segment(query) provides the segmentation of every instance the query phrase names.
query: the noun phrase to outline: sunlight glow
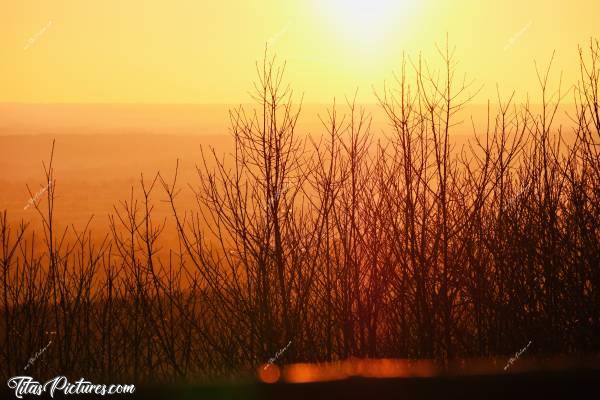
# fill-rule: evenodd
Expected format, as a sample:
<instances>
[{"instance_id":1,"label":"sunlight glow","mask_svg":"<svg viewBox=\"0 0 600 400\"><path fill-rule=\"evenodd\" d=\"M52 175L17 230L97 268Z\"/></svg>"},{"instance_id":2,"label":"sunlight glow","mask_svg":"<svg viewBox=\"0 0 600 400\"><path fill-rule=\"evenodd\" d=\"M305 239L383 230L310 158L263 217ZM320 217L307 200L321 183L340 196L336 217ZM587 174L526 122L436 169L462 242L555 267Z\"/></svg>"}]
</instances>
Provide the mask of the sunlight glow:
<instances>
[{"instance_id":1,"label":"sunlight glow","mask_svg":"<svg viewBox=\"0 0 600 400\"><path fill-rule=\"evenodd\" d=\"M373 45L381 42L394 26L409 23L408 15L416 5L416 0L321 0L320 6L324 15L339 32L347 39L358 45Z\"/></svg>"}]
</instances>

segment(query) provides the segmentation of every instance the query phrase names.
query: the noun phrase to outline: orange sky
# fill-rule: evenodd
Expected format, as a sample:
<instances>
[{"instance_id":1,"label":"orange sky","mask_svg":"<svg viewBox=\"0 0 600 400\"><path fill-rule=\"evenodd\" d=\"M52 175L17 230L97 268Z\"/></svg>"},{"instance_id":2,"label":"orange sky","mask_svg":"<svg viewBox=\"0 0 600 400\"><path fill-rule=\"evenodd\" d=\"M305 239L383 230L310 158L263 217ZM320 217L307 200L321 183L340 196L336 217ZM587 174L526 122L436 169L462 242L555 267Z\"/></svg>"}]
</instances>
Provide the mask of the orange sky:
<instances>
[{"instance_id":1,"label":"orange sky","mask_svg":"<svg viewBox=\"0 0 600 400\"><path fill-rule=\"evenodd\" d=\"M575 80L577 44L585 44L591 36L600 37L600 0L555 1L543 0L516 1L450 0L308 0L300 1L266 0L258 1L240 0L208 1L176 0L12 0L3 4L0 18L0 102L47 103L246 103L255 73L254 62L261 57L266 40L279 56L288 60L288 79L296 90L305 94L305 102L330 102L332 98L353 94L360 87L359 102L374 102L373 87L379 88L398 70L402 51L414 56L421 50L426 57L434 53L436 42L443 43L446 31L457 48L459 69L485 88L476 101L494 97L496 81L506 94L515 88L521 94L535 91L534 58L544 63L556 49L556 72L563 70L567 86Z\"/></svg>"}]
</instances>

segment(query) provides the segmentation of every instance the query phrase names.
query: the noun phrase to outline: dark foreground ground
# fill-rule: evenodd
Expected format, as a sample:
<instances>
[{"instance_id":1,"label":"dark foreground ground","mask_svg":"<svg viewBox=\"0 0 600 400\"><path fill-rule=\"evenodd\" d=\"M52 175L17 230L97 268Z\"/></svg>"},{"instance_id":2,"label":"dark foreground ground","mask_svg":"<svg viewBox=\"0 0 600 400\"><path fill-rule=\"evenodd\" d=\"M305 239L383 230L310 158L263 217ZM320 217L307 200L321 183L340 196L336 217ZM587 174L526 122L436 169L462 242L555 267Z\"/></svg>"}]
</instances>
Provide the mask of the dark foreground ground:
<instances>
[{"instance_id":1,"label":"dark foreground ground","mask_svg":"<svg viewBox=\"0 0 600 400\"><path fill-rule=\"evenodd\" d=\"M235 385L207 386L182 385L178 386L153 386L137 387L135 394L106 396L76 395L65 396L60 392L53 397L59 399L101 398L110 399L252 399L507 399L600 399L600 369L593 369L573 369L566 371L534 372L502 375L477 375L448 377L380 379L368 378L353 378L340 381L296 384L283 383L273 384L252 383ZM14 399L16 395L5 387L3 398ZM26 395L23 399L50 398L46 393L45 397Z\"/></svg>"}]
</instances>

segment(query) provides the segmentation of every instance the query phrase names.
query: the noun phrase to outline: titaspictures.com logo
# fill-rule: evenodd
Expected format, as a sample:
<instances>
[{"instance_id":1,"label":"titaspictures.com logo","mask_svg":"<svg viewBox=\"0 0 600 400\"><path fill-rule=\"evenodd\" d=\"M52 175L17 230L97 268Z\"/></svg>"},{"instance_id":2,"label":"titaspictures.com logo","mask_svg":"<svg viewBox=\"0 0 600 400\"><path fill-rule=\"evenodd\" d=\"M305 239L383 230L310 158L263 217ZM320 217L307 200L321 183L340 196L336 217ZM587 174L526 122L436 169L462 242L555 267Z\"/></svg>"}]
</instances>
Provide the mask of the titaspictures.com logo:
<instances>
[{"instance_id":1,"label":"titaspictures.com logo","mask_svg":"<svg viewBox=\"0 0 600 400\"><path fill-rule=\"evenodd\" d=\"M94 384L82 378L72 384L65 376L58 376L42 384L29 376L17 376L9 379L7 383L9 388L15 390L15 395L18 399L22 399L24 395L36 395L40 396L47 392L53 399L55 393L61 392L66 395L90 394L103 396L117 394L133 394L135 391L135 385L119 384Z\"/></svg>"}]
</instances>

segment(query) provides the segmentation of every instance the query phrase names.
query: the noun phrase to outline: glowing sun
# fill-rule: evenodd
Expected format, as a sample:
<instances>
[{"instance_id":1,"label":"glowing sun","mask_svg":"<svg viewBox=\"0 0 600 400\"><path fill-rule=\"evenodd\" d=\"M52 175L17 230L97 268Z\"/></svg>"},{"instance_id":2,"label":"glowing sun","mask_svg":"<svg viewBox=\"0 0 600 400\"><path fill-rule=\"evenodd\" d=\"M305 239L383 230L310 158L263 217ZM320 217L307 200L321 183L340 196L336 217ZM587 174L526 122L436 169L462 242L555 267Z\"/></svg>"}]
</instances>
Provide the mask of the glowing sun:
<instances>
[{"instance_id":1,"label":"glowing sun","mask_svg":"<svg viewBox=\"0 0 600 400\"><path fill-rule=\"evenodd\" d=\"M346 37L356 43L363 44L373 44L382 40L387 32L396 25L405 23L406 14L410 11L415 4L417 0L321 0L319 3L321 9L328 21Z\"/></svg>"}]
</instances>

